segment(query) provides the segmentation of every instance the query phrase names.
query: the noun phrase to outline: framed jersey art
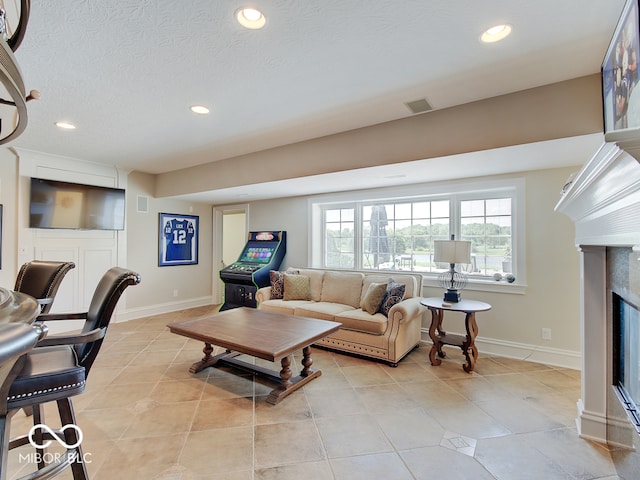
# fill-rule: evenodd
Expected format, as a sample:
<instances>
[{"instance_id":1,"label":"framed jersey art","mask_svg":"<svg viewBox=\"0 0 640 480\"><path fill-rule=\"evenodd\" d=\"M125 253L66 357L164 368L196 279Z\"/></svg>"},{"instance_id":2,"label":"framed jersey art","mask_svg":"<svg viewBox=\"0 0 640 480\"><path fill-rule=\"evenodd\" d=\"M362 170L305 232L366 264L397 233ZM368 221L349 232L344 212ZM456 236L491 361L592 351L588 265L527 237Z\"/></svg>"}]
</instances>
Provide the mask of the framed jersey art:
<instances>
[{"instance_id":1,"label":"framed jersey art","mask_svg":"<svg viewBox=\"0 0 640 480\"><path fill-rule=\"evenodd\" d=\"M198 264L198 251L199 217L195 216L163 213L159 213L159 266L183 265Z\"/></svg>"}]
</instances>

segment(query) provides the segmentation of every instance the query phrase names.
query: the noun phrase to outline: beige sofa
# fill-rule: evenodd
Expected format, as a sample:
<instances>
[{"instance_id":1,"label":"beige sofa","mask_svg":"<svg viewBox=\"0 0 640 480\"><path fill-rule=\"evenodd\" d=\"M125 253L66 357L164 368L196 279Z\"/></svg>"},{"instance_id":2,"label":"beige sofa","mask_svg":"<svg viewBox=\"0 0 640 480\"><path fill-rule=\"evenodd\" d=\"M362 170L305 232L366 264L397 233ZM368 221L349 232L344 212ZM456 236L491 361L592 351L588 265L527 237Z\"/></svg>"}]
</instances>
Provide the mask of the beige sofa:
<instances>
[{"instance_id":1,"label":"beige sofa","mask_svg":"<svg viewBox=\"0 0 640 480\"><path fill-rule=\"evenodd\" d=\"M309 294L307 299L284 299L275 299L271 298L271 286L260 288L256 294L258 308L287 314L335 321L343 323L339 331L319 341L316 345L386 361L395 367L402 358L421 342L422 316L427 309L420 304L421 290L421 276L417 274L395 273L339 271L290 267L289 271L309 278ZM387 284L391 280L405 285L405 293L403 299L389 309L387 317L382 313L369 313L361 308L364 297L372 283Z\"/></svg>"}]
</instances>

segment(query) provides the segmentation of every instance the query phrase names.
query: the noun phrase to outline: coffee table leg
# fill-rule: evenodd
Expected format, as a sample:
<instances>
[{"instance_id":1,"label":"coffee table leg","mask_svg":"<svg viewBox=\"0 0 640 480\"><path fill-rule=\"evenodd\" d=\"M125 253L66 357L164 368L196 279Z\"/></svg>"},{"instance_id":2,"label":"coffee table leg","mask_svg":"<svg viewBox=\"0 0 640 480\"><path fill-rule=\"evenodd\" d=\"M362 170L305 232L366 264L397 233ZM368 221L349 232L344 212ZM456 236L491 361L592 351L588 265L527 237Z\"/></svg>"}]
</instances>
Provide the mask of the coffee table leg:
<instances>
[{"instance_id":1,"label":"coffee table leg","mask_svg":"<svg viewBox=\"0 0 640 480\"><path fill-rule=\"evenodd\" d=\"M311 350L310 346L307 346L302 349L303 355L302 364L304 367L300 375L305 377L312 373L311 367L313 363L311 356Z\"/></svg>"},{"instance_id":2,"label":"coffee table leg","mask_svg":"<svg viewBox=\"0 0 640 480\"><path fill-rule=\"evenodd\" d=\"M204 356L200 361L195 363L190 367L189 372L192 373L196 373L214 364L218 361L218 357L212 357L213 348L210 343L205 343L203 350Z\"/></svg>"},{"instance_id":3,"label":"coffee table leg","mask_svg":"<svg viewBox=\"0 0 640 480\"><path fill-rule=\"evenodd\" d=\"M284 398L303 386L315 378L321 375L321 370L311 370L312 360L310 354L311 348L308 346L303 348L303 358L302 363L304 367L300 375L292 378L291 368L290 370L292 356L285 357L281 361L282 369L280 372L280 385L272 391L266 398L266 402L272 404L277 404Z\"/></svg>"},{"instance_id":4,"label":"coffee table leg","mask_svg":"<svg viewBox=\"0 0 640 480\"><path fill-rule=\"evenodd\" d=\"M291 355L282 358L281 363L282 368L280 372L281 384L282 388L286 390L292 386L290 381L292 374L290 367L291 365Z\"/></svg>"}]
</instances>

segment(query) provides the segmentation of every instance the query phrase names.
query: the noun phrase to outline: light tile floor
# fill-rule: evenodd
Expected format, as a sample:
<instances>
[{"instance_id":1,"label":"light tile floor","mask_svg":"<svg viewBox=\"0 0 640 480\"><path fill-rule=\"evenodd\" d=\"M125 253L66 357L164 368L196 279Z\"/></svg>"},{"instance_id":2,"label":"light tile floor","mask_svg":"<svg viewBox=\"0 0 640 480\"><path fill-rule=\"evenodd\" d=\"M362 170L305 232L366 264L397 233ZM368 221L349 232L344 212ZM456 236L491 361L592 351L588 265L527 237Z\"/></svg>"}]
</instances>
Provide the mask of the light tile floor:
<instances>
[{"instance_id":1,"label":"light tile floor","mask_svg":"<svg viewBox=\"0 0 640 480\"><path fill-rule=\"evenodd\" d=\"M480 355L474 374L464 373L461 349L449 348L441 366L431 367L428 358L429 344L416 349L396 367L320 349L313 348L314 368L322 369L322 375L275 406L264 402L273 385L245 374L238 375L225 368L208 369L192 376L187 368L202 357L202 343L170 333L165 324L213 311L208 307L155 316L112 325L83 394L74 398L77 420L84 433L83 446L91 479L237 480L340 479L513 479L618 479L607 448L578 437L575 429L576 402L580 394L580 372L522 361ZM27 446L11 452L8 479L28 474ZM12 435L28 433L31 420L19 411L12 420ZM48 404L45 419L52 425L58 417ZM72 479L69 470L57 478Z\"/></svg>"}]
</instances>

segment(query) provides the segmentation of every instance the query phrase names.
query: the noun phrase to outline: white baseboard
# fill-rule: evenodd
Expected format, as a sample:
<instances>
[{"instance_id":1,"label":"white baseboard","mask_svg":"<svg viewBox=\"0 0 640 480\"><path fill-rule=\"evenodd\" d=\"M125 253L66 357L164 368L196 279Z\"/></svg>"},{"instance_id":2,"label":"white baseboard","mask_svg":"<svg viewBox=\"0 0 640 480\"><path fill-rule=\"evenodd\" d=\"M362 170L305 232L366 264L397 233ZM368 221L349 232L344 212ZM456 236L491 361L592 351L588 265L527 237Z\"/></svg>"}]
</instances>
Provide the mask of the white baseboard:
<instances>
[{"instance_id":1,"label":"white baseboard","mask_svg":"<svg viewBox=\"0 0 640 480\"><path fill-rule=\"evenodd\" d=\"M115 312L113 321L118 323L140 318L192 308L214 304L212 296L205 296L207 297L202 297L170 302L149 306L119 311Z\"/></svg>"},{"instance_id":2,"label":"white baseboard","mask_svg":"<svg viewBox=\"0 0 640 480\"><path fill-rule=\"evenodd\" d=\"M577 370L581 370L581 353L579 352L535 345L512 342L482 337L477 337L475 342L480 354L500 356L510 358L517 359L561 367ZM422 329L422 340L430 344L432 343L427 329Z\"/></svg>"},{"instance_id":3,"label":"white baseboard","mask_svg":"<svg viewBox=\"0 0 640 480\"><path fill-rule=\"evenodd\" d=\"M604 444L608 444L607 437L607 422L608 422L606 414L602 414L597 412L592 412L585 410L582 399L578 399L577 406L578 415L576 419L576 425L578 433L580 437Z\"/></svg>"}]
</instances>

